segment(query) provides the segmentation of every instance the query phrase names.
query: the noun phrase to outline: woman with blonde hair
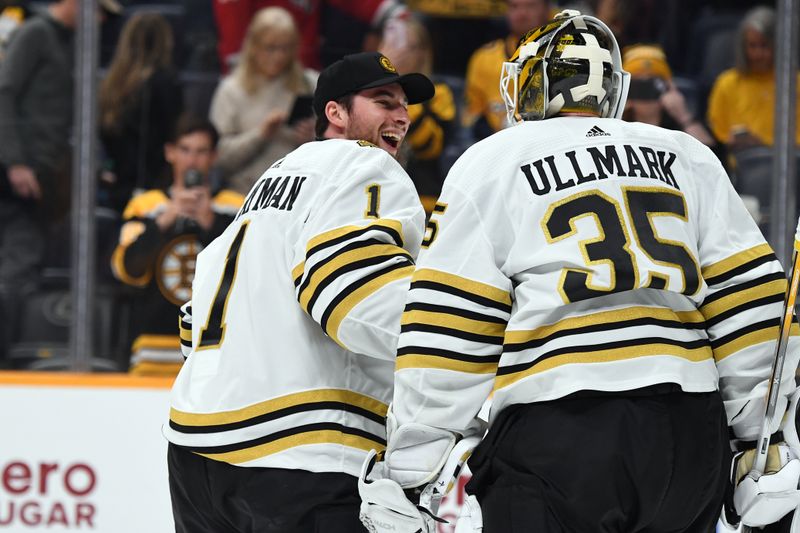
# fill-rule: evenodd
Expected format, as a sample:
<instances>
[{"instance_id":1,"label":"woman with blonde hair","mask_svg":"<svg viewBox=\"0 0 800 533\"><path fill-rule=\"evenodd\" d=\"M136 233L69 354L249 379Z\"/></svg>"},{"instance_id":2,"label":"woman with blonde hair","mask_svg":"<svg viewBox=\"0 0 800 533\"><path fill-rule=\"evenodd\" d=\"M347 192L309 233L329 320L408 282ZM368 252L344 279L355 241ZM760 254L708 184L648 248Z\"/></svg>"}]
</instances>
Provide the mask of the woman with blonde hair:
<instances>
[{"instance_id":1,"label":"woman with blonde hair","mask_svg":"<svg viewBox=\"0 0 800 533\"><path fill-rule=\"evenodd\" d=\"M210 117L221 136L218 153L218 163L231 188L245 194L258 177L273 163L301 144L313 139L313 118L309 115L289 124L288 118L298 96L313 94L318 72L304 69L298 57L298 31L290 14L280 7L269 7L258 11L249 26L245 38L239 63L233 72L221 82L212 99Z\"/></svg>"},{"instance_id":2,"label":"woman with blonde hair","mask_svg":"<svg viewBox=\"0 0 800 533\"><path fill-rule=\"evenodd\" d=\"M165 175L166 164L163 153L163 146L170 137L175 124L183 109L183 100L180 84L172 68L173 34L170 25L162 15L154 12L144 12L133 16L125 23L111 63L99 89L100 133L106 157L104 178L101 184L101 201L121 211L135 189L157 188Z\"/></svg>"}]
</instances>

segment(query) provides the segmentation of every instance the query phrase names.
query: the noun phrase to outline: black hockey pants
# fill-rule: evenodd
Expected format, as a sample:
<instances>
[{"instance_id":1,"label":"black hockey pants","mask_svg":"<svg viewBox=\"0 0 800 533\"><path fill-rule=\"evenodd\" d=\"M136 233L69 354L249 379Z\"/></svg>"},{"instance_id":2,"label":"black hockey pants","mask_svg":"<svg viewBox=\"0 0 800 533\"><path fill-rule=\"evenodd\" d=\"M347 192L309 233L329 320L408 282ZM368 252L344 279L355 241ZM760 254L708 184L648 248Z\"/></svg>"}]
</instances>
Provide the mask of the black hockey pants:
<instances>
[{"instance_id":1,"label":"black hockey pants","mask_svg":"<svg viewBox=\"0 0 800 533\"><path fill-rule=\"evenodd\" d=\"M357 533L366 531L358 519L361 500L357 491L357 478L343 473L316 473L300 470L240 467L208 459L169 444L168 451L169 482L176 533Z\"/></svg>"},{"instance_id":2,"label":"black hockey pants","mask_svg":"<svg viewBox=\"0 0 800 533\"><path fill-rule=\"evenodd\" d=\"M502 412L469 462L474 477L467 486L467 492L476 495L483 511L485 533L624 533L713 532L721 509L730 464L730 452L725 414L719 393L688 394L671 384L622 393L587 393L554 401L513 406Z\"/></svg>"}]
</instances>

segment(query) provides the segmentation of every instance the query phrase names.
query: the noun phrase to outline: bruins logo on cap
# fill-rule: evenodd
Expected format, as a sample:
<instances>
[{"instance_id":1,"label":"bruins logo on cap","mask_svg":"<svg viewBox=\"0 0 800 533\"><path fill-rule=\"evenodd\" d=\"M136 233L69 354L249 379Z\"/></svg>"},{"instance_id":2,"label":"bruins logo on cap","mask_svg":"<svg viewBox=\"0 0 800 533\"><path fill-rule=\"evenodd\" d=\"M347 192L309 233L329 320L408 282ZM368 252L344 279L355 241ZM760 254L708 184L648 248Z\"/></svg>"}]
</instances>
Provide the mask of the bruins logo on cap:
<instances>
[{"instance_id":1,"label":"bruins logo on cap","mask_svg":"<svg viewBox=\"0 0 800 533\"><path fill-rule=\"evenodd\" d=\"M389 72L397 74L397 69L393 66L389 59L385 56L381 55L379 61L379 62L383 69Z\"/></svg>"}]
</instances>

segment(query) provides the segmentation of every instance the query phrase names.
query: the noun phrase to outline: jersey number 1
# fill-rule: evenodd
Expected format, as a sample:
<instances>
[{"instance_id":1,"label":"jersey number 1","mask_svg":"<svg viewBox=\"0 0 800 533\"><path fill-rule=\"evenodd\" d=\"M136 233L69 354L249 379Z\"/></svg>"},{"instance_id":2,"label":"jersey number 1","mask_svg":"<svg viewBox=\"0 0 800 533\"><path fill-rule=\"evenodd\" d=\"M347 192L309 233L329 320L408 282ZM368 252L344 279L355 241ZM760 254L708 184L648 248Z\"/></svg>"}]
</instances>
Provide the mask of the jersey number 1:
<instances>
[{"instance_id":1,"label":"jersey number 1","mask_svg":"<svg viewBox=\"0 0 800 533\"><path fill-rule=\"evenodd\" d=\"M244 237L250 221L243 223L236 235L228 251L222 276L208 315L206 324L201 331L197 350L216 348L220 346L224 338L227 303L236 275L239 255Z\"/></svg>"}]
</instances>

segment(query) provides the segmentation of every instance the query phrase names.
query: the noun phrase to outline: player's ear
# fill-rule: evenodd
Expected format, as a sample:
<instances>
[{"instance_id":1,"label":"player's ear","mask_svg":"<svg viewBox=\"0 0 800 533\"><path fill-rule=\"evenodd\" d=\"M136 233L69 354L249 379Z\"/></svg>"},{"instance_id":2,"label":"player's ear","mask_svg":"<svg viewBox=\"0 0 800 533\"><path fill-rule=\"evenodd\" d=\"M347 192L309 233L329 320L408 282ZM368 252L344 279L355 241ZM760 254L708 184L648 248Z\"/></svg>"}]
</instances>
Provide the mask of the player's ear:
<instances>
[{"instance_id":1,"label":"player's ear","mask_svg":"<svg viewBox=\"0 0 800 533\"><path fill-rule=\"evenodd\" d=\"M342 129L346 126L347 120L347 113L343 106L337 102L333 101L327 101L325 108L325 113L329 123L334 126Z\"/></svg>"},{"instance_id":2,"label":"player's ear","mask_svg":"<svg viewBox=\"0 0 800 533\"><path fill-rule=\"evenodd\" d=\"M177 149L175 144L170 142L164 145L164 157L167 162L171 164L175 163L174 162L175 156Z\"/></svg>"}]
</instances>

